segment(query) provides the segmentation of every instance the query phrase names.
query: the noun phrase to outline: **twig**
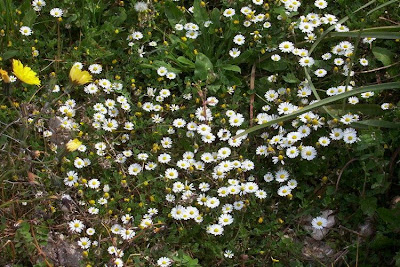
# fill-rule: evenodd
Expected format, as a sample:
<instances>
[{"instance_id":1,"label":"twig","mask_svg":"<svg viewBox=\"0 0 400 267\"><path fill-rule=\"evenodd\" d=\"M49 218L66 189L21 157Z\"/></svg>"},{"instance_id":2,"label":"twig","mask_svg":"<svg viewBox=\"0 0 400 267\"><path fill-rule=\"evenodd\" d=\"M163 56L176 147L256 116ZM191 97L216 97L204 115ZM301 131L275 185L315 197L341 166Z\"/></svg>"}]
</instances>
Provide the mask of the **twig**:
<instances>
[{"instance_id":1,"label":"twig","mask_svg":"<svg viewBox=\"0 0 400 267\"><path fill-rule=\"evenodd\" d=\"M255 80L256 64L254 63L252 67L250 82L250 90L253 91L254 91L255 84ZM253 93L250 98L250 111L249 109L250 115L250 128L253 124L253 109L255 94Z\"/></svg>"},{"instance_id":2,"label":"twig","mask_svg":"<svg viewBox=\"0 0 400 267\"><path fill-rule=\"evenodd\" d=\"M373 69L364 71L356 72L358 74L368 73L375 72L379 70L380 70L384 69L389 68L398 64L400 64L400 62L398 62L385 66Z\"/></svg>"},{"instance_id":3,"label":"twig","mask_svg":"<svg viewBox=\"0 0 400 267\"><path fill-rule=\"evenodd\" d=\"M344 167L340 170L336 184L335 194L337 192L340 180L343 173L346 168L353 162L359 159L356 158L354 158L352 159L346 163Z\"/></svg>"},{"instance_id":4,"label":"twig","mask_svg":"<svg viewBox=\"0 0 400 267\"><path fill-rule=\"evenodd\" d=\"M389 19L384 17L379 17L379 19L391 22L392 23L398 25L400 25L400 23Z\"/></svg>"},{"instance_id":5,"label":"twig","mask_svg":"<svg viewBox=\"0 0 400 267\"><path fill-rule=\"evenodd\" d=\"M358 236L363 236L361 234L351 229L345 227L341 225L340 224L338 228L341 229L342 229L355 234Z\"/></svg>"},{"instance_id":6,"label":"twig","mask_svg":"<svg viewBox=\"0 0 400 267\"><path fill-rule=\"evenodd\" d=\"M18 118L18 119L8 124L4 127L0 133L0 137L7 129L7 128L16 123L20 121L21 118Z\"/></svg>"},{"instance_id":7,"label":"twig","mask_svg":"<svg viewBox=\"0 0 400 267\"><path fill-rule=\"evenodd\" d=\"M394 168L395 164L395 161L400 152L400 145L393 154L390 160L389 169L389 181L391 181L393 177Z\"/></svg>"},{"instance_id":8,"label":"twig","mask_svg":"<svg viewBox=\"0 0 400 267\"><path fill-rule=\"evenodd\" d=\"M41 248L40 247L37 241L34 230L31 224L30 226L32 235L34 242L34 244L39 253L43 258L45 262L48 267L52 267L53 265L48 262L47 259L47 258L45 254Z\"/></svg>"},{"instance_id":9,"label":"twig","mask_svg":"<svg viewBox=\"0 0 400 267\"><path fill-rule=\"evenodd\" d=\"M348 249L345 249L344 251L340 253L340 254L335 260L332 264L332 267L333 265L334 267L338 260L342 258L343 260L344 254L345 256L348 252Z\"/></svg>"},{"instance_id":10,"label":"twig","mask_svg":"<svg viewBox=\"0 0 400 267\"><path fill-rule=\"evenodd\" d=\"M6 245L10 244L12 251L13 262L15 259L15 254L16 256L15 249L13 242L11 240L7 240L5 244L0 248L0 251L4 250L2 249L6 247Z\"/></svg>"},{"instance_id":11,"label":"twig","mask_svg":"<svg viewBox=\"0 0 400 267\"><path fill-rule=\"evenodd\" d=\"M359 251L359 248L360 236L357 237L357 241L356 256L356 260L355 267L358 267Z\"/></svg>"},{"instance_id":12,"label":"twig","mask_svg":"<svg viewBox=\"0 0 400 267\"><path fill-rule=\"evenodd\" d=\"M38 200L49 199L53 198L54 200L54 196L48 197L47 196L45 197L36 198L25 200L18 200L20 199L15 200L11 200L4 203L0 205L0 208L3 208L12 204L15 203L27 202L27 203L36 201Z\"/></svg>"}]
</instances>

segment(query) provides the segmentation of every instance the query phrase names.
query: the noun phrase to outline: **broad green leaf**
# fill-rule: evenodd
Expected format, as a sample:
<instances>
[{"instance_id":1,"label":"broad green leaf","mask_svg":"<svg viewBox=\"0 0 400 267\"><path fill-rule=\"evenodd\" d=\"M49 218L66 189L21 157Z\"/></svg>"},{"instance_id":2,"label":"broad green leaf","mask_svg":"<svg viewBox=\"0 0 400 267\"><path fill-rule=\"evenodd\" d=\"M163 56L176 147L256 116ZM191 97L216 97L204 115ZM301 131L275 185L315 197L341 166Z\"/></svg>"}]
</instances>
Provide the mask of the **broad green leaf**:
<instances>
[{"instance_id":1,"label":"broad green leaf","mask_svg":"<svg viewBox=\"0 0 400 267\"><path fill-rule=\"evenodd\" d=\"M208 20L208 14L206 9L200 5L201 0L195 0L193 6L194 10L193 11L193 15L195 20L199 25L203 25L204 22Z\"/></svg>"},{"instance_id":2,"label":"broad green leaf","mask_svg":"<svg viewBox=\"0 0 400 267\"><path fill-rule=\"evenodd\" d=\"M228 70L236 72L241 73L241 70L239 66L235 65L225 64L227 65L222 65L221 68L225 70Z\"/></svg>"},{"instance_id":3,"label":"broad green leaf","mask_svg":"<svg viewBox=\"0 0 400 267\"><path fill-rule=\"evenodd\" d=\"M367 197L369 198L362 199L360 200L361 208L361 209L366 215L371 216L375 213L377 206L377 199L374 197Z\"/></svg>"},{"instance_id":4,"label":"broad green leaf","mask_svg":"<svg viewBox=\"0 0 400 267\"><path fill-rule=\"evenodd\" d=\"M213 23L215 27L219 27L220 23L220 21L221 11L218 9L216 8L215 7L211 13L210 18Z\"/></svg>"},{"instance_id":5,"label":"broad green leaf","mask_svg":"<svg viewBox=\"0 0 400 267\"><path fill-rule=\"evenodd\" d=\"M195 65L194 78L197 80L207 80L208 74L212 72L213 72L213 65L209 58L205 55L201 53L199 53L196 57Z\"/></svg>"},{"instance_id":6,"label":"broad green leaf","mask_svg":"<svg viewBox=\"0 0 400 267\"><path fill-rule=\"evenodd\" d=\"M301 81L292 73L288 73L287 75L283 76L284 81L288 83L298 83Z\"/></svg>"},{"instance_id":7,"label":"broad green leaf","mask_svg":"<svg viewBox=\"0 0 400 267\"><path fill-rule=\"evenodd\" d=\"M390 65L392 63L392 59L394 55L394 53L389 50L385 48L378 47L374 47L372 50L373 53L376 58L383 63L384 66Z\"/></svg>"},{"instance_id":8,"label":"broad green leaf","mask_svg":"<svg viewBox=\"0 0 400 267\"><path fill-rule=\"evenodd\" d=\"M321 100L311 105L302 108L290 114L280 117L276 119L260 125L252 127L248 129L242 133L234 137L235 138L242 136L267 127L277 123L283 122L288 120L293 119L302 114L316 109L325 105L333 103L337 101L345 99L351 96L370 91L376 91L392 89L400 89L400 82L392 82L390 83L386 83L375 85L365 86L354 89L350 91L345 92L341 94L329 97Z\"/></svg>"},{"instance_id":9,"label":"broad green leaf","mask_svg":"<svg viewBox=\"0 0 400 267\"><path fill-rule=\"evenodd\" d=\"M175 26L175 24L179 23L182 18L184 18L182 11L178 9L175 3L169 2L167 1L165 4L165 14L171 26Z\"/></svg>"},{"instance_id":10,"label":"broad green leaf","mask_svg":"<svg viewBox=\"0 0 400 267\"><path fill-rule=\"evenodd\" d=\"M19 51L17 50L9 50L5 52L4 52L2 56L2 57L4 61L14 57L18 55L19 53Z\"/></svg>"},{"instance_id":11,"label":"broad green leaf","mask_svg":"<svg viewBox=\"0 0 400 267\"><path fill-rule=\"evenodd\" d=\"M26 12L24 17L22 21L23 25L26 26L32 27L33 24L36 19L37 15L35 11L32 9L31 9Z\"/></svg>"},{"instance_id":12,"label":"broad green leaf","mask_svg":"<svg viewBox=\"0 0 400 267\"><path fill-rule=\"evenodd\" d=\"M398 221L400 214L400 209L398 208L392 209L388 209L381 207L382 208L378 208L377 211L379 218L385 222L386 223L395 228L399 229L399 225Z\"/></svg>"},{"instance_id":13,"label":"broad green leaf","mask_svg":"<svg viewBox=\"0 0 400 267\"><path fill-rule=\"evenodd\" d=\"M180 55L177 59L177 61L183 64L188 65L190 68L194 68L195 67L195 63L194 63L190 60L185 57L181 56Z\"/></svg>"},{"instance_id":14,"label":"broad green leaf","mask_svg":"<svg viewBox=\"0 0 400 267\"><path fill-rule=\"evenodd\" d=\"M118 26L122 23L127 19L127 15L125 11L125 9L121 9L120 11L121 11L118 15L112 18L112 23L114 26Z\"/></svg>"},{"instance_id":15,"label":"broad green leaf","mask_svg":"<svg viewBox=\"0 0 400 267\"><path fill-rule=\"evenodd\" d=\"M216 94L220 88L222 86L220 85L208 85L207 87L209 92L214 93L212 94Z\"/></svg>"},{"instance_id":16,"label":"broad green leaf","mask_svg":"<svg viewBox=\"0 0 400 267\"><path fill-rule=\"evenodd\" d=\"M279 71L287 69L288 66L286 62L282 59L280 61L276 62L275 62L271 60L267 60L263 62L260 64L260 68L268 71L271 72Z\"/></svg>"}]
</instances>

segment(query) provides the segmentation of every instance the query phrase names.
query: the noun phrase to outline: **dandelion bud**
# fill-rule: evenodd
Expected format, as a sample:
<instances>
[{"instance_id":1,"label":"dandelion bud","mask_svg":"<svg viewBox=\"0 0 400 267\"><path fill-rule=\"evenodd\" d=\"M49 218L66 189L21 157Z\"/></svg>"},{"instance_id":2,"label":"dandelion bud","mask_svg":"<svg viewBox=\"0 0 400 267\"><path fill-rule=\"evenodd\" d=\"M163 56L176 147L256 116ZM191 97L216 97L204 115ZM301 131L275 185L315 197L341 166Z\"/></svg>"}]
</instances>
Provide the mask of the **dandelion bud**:
<instances>
[{"instance_id":1,"label":"dandelion bud","mask_svg":"<svg viewBox=\"0 0 400 267\"><path fill-rule=\"evenodd\" d=\"M11 82L9 76L8 77L8 72L4 70L0 69L0 73L1 79L2 79L4 83L9 83Z\"/></svg>"}]
</instances>

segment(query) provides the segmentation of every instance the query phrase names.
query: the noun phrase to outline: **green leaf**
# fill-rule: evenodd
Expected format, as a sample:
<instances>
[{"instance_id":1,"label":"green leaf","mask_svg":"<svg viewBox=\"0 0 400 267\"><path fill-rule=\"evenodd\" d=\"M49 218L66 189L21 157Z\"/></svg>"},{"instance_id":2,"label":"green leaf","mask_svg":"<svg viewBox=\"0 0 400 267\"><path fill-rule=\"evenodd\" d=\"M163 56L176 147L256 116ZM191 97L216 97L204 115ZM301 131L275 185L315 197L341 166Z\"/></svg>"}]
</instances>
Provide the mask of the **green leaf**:
<instances>
[{"instance_id":1,"label":"green leaf","mask_svg":"<svg viewBox=\"0 0 400 267\"><path fill-rule=\"evenodd\" d=\"M198 55L197 53L195 64L194 79L199 80L207 80L208 74L212 72L213 72L213 65L209 58L205 55L201 53L199 53Z\"/></svg>"},{"instance_id":2,"label":"green leaf","mask_svg":"<svg viewBox=\"0 0 400 267\"><path fill-rule=\"evenodd\" d=\"M215 7L211 13L210 18L213 23L213 24L215 27L219 27L220 23L220 21L221 11L218 9L216 8Z\"/></svg>"},{"instance_id":3,"label":"green leaf","mask_svg":"<svg viewBox=\"0 0 400 267\"><path fill-rule=\"evenodd\" d=\"M376 11L386 6L394 3L400 1L398 0L392 0L387 2L383 4L382 4L375 8L371 10L367 13L367 16Z\"/></svg>"},{"instance_id":4,"label":"green leaf","mask_svg":"<svg viewBox=\"0 0 400 267\"><path fill-rule=\"evenodd\" d=\"M37 15L35 11L33 9L29 9L25 14L23 19L22 22L24 26L28 26L31 27L36 19Z\"/></svg>"},{"instance_id":5,"label":"green leaf","mask_svg":"<svg viewBox=\"0 0 400 267\"><path fill-rule=\"evenodd\" d=\"M235 65L225 64L227 65L222 65L221 68L225 70L228 70L236 72L241 73L241 68L239 66Z\"/></svg>"},{"instance_id":6,"label":"green leaf","mask_svg":"<svg viewBox=\"0 0 400 267\"><path fill-rule=\"evenodd\" d=\"M371 216L375 213L377 206L377 199L374 197L367 197L369 198L362 199L360 200L361 208L361 209L366 215Z\"/></svg>"},{"instance_id":7,"label":"green leaf","mask_svg":"<svg viewBox=\"0 0 400 267\"><path fill-rule=\"evenodd\" d=\"M394 55L394 53L389 50L385 48L378 47L374 47L372 50L373 53L376 58L383 63L384 66L390 65L392 63L392 59Z\"/></svg>"},{"instance_id":8,"label":"green leaf","mask_svg":"<svg viewBox=\"0 0 400 267\"><path fill-rule=\"evenodd\" d=\"M112 23L114 27L117 26L118 26L124 22L127 18L127 13L126 15L125 9L121 9L121 11L118 15L113 17L112 19Z\"/></svg>"},{"instance_id":9,"label":"green leaf","mask_svg":"<svg viewBox=\"0 0 400 267\"><path fill-rule=\"evenodd\" d=\"M333 114L339 116L343 115L350 112L355 113L360 112L365 115L375 115L373 116L381 115L385 113L378 104L364 104L350 105L346 104L343 108L343 104L333 104L335 105L330 105L325 107Z\"/></svg>"},{"instance_id":10,"label":"green leaf","mask_svg":"<svg viewBox=\"0 0 400 267\"><path fill-rule=\"evenodd\" d=\"M388 121L380 120L374 120L373 119L369 120L359 121L355 123L352 123L352 125L356 125L360 124L362 125L375 127L388 128L400 128L400 123L396 123Z\"/></svg>"},{"instance_id":11,"label":"green leaf","mask_svg":"<svg viewBox=\"0 0 400 267\"><path fill-rule=\"evenodd\" d=\"M216 94L220 88L222 86L220 85L208 85L207 87L210 92L214 94Z\"/></svg>"},{"instance_id":12,"label":"green leaf","mask_svg":"<svg viewBox=\"0 0 400 267\"><path fill-rule=\"evenodd\" d=\"M4 52L2 57L4 61L14 57L18 55L19 53L19 51L17 50L10 50L5 52Z\"/></svg>"},{"instance_id":13,"label":"green leaf","mask_svg":"<svg viewBox=\"0 0 400 267\"><path fill-rule=\"evenodd\" d=\"M284 81L288 83L298 83L301 81L292 73L288 73L287 75L283 76Z\"/></svg>"},{"instance_id":14,"label":"green leaf","mask_svg":"<svg viewBox=\"0 0 400 267\"><path fill-rule=\"evenodd\" d=\"M203 25L204 22L208 20L208 15L206 9L200 5L201 0L195 0L193 6L194 10L193 11L193 15L195 20L199 25Z\"/></svg>"},{"instance_id":15,"label":"green leaf","mask_svg":"<svg viewBox=\"0 0 400 267\"><path fill-rule=\"evenodd\" d=\"M165 14L171 26L175 26L175 24L179 23L182 18L184 18L182 11L178 9L175 3L169 2L167 1L165 4Z\"/></svg>"},{"instance_id":16,"label":"green leaf","mask_svg":"<svg viewBox=\"0 0 400 267\"><path fill-rule=\"evenodd\" d=\"M288 120L293 119L302 114L315 109L337 101L345 99L351 96L370 91L375 91L393 89L400 89L400 82L392 82L390 83L386 83L375 85L365 86L353 89L353 90L345 92L341 94L329 97L321 100L311 105L307 106L292 113L278 118L263 124L256 126L250 128L240 134L235 136L234 139L239 137L253 132L270 126L277 123L283 122Z\"/></svg>"},{"instance_id":17,"label":"green leaf","mask_svg":"<svg viewBox=\"0 0 400 267\"><path fill-rule=\"evenodd\" d=\"M364 32L359 33L359 31L353 31L351 32L337 32L331 33L330 32L329 37L359 37L363 38L367 37L381 39L399 39L400 37L400 32L384 32L376 31Z\"/></svg>"},{"instance_id":18,"label":"green leaf","mask_svg":"<svg viewBox=\"0 0 400 267\"><path fill-rule=\"evenodd\" d=\"M288 65L287 64L284 60L282 60L275 62L270 60L266 60L260 64L260 68L266 70L270 72L281 71L287 69Z\"/></svg>"},{"instance_id":19,"label":"green leaf","mask_svg":"<svg viewBox=\"0 0 400 267\"><path fill-rule=\"evenodd\" d=\"M191 68L195 68L195 64L190 60L185 57L181 56L180 55L177 59L177 61L183 64L187 65Z\"/></svg>"},{"instance_id":20,"label":"green leaf","mask_svg":"<svg viewBox=\"0 0 400 267\"><path fill-rule=\"evenodd\" d=\"M398 207L393 209L387 209L382 207L377 209L377 212L380 218L386 223L393 227L393 229L399 229L400 227L398 221L398 219L400 215L400 210Z\"/></svg>"}]
</instances>

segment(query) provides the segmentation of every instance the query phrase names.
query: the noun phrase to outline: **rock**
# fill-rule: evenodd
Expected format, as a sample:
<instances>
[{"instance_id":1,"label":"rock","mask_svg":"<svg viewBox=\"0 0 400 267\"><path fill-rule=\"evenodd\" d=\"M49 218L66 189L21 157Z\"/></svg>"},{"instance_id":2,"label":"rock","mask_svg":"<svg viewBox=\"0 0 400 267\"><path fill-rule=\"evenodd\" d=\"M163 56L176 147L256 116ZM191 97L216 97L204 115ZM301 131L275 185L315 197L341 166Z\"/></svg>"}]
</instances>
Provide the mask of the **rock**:
<instances>
[{"instance_id":1,"label":"rock","mask_svg":"<svg viewBox=\"0 0 400 267\"><path fill-rule=\"evenodd\" d=\"M326 210L322 212L320 217L324 218L327 220L327 224L325 228L321 229L321 230L313 228L311 225L312 217L308 216L302 220L305 222L304 229L310 232L311 232L311 237L316 240L322 240L328 233L330 228L334 226L335 224L335 220L334 211L332 210Z\"/></svg>"},{"instance_id":2,"label":"rock","mask_svg":"<svg viewBox=\"0 0 400 267\"><path fill-rule=\"evenodd\" d=\"M68 241L64 240L62 235L57 233L50 233L48 239L48 244L43 248L43 252L46 254L48 260L50 260L55 266L74 267L79 267L82 259L82 250L75 244L69 243Z\"/></svg>"},{"instance_id":3,"label":"rock","mask_svg":"<svg viewBox=\"0 0 400 267\"><path fill-rule=\"evenodd\" d=\"M324 242L315 240L316 239L310 238L309 237L304 240L304 246L302 250L302 254L306 257L308 258L327 259L333 256L335 252L334 251L331 247Z\"/></svg>"}]
</instances>

